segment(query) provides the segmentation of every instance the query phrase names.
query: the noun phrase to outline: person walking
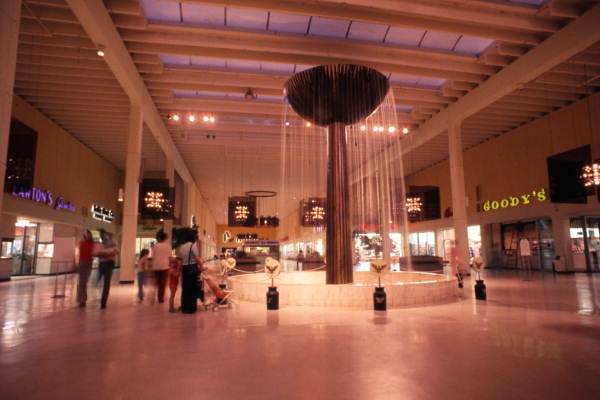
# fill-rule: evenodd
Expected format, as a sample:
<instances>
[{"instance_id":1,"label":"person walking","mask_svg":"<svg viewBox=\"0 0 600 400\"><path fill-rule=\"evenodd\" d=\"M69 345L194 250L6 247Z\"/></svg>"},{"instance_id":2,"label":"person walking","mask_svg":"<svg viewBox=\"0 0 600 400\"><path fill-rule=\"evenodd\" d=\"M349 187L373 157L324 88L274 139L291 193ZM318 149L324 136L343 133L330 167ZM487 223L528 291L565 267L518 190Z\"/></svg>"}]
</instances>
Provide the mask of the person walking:
<instances>
[{"instance_id":1,"label":"person walking","mask_svg":"<svg viewBox=\"0 0 600 400\"><path fill-rule=\"evenodd\" d=\"M93 259L94 243L92 235L89 230L84 230L83 237L79 244L79 256L78 273L79 277L77 289L77 300L79 307L85 307L87 300L87 285L91 272Z\"/></svg>"},{"instance_id":2,"label":"person walking","mask_svg":"<svg viewBox=\"0 0 600 400\"><path fill-rule=\"evenodd\" d=\"M101 310L106 308L110 289L112 274L115 264L116 256L119 252L113 239L113 235L108 232L103 230L100 233L102 243L100 247L94 255L100 258L98 281L102 278L104 279L101 300Z\"/></svg>"},{"instance_id":3,"label":"person walking","mask_svg":"<svg viewBox=\"0 0 600 400\"><path fill-rule=\"evenodd\" d=\"M200 294L199 288L201 283L199 281L200 265L199 252L197 244L197 232L189 228L182 232L182 238L184 242L180 247L178 251L178 257L182 259L181 283L182 281L181 310L184 313L195 313L197 310L197 300Z\"/></svg>"},{"instance_id":4,"label":"person walking","mask_svg":"<svg viewBox=\"0 0 600 400\"><path fill-rule=\"evenodd\" d=\"M149 262L148 258L149 254L149 249L142 249L137 263L137 270L138 292L138 299L141 303L144 298L144 285L147 273L149 269Z\"/></svg>"},{"instance_id":5,"label":"person walking","mask_svg":"<svg viewBox=\"0 0 600 400\"><path fill-rule=\"evenodd\" d=\"M164 303L165 290L167 282L169 267L169 261L172 251L171 241L168 234L161 229L158 232L156 236L157 242L153 247L152 252L152 263L157 289L157 298L159 303Z\"/></svg>"}]
</instances>

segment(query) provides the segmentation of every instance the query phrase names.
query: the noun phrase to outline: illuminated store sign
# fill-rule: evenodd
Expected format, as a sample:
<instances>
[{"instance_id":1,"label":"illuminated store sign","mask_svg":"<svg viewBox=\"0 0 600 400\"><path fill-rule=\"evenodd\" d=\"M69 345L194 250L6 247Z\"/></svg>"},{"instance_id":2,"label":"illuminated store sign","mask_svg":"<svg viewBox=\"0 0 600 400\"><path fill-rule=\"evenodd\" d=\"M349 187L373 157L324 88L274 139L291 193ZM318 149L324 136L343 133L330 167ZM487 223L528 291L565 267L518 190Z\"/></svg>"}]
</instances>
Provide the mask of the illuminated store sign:
<instances>
[{"instance_id":1,"label":"illuminated store sign","mask_svg":"<svg viewBox=\"0 0 600 400\"><path fill-rule=\"evenodd\" d=\"M91 207L91 215L94 219L105 222L110 223L114 220L114 214L112 210L105 208L95 204L94 203Z\"/></svg>"},{"instance_id":2,"label":"illuminated store sign","mask_svg":"<svg viewBox=\"0 0 600 400\"><path fill-rule=\"evenodd\" d=\"M491 211L499 209L504 209L524 205L528 205L537 202L544 202L548 199L544 188L543 188L539 190L534 190L529 193L527 193L515 196L509 196L505 198L498 200L488 200L484 202L482 207L485 212Z\"/></svg>"},{"instance_id":3,"label":"illuminated store sign","mask_svg":"<svg viewBox=\"0 0 600 400\"><path fill-rule=\"evenodd\" d=\"M76 207L70 202L65 200L62 196L55 197L55 195L50 191L45 190L33 187L31 189L23 191L13 191L11 194L12 196L33 201L37 203L45 204L46 205L57 210L64 210L72 212L76 212Z\"/></svg>"}]
</instances>

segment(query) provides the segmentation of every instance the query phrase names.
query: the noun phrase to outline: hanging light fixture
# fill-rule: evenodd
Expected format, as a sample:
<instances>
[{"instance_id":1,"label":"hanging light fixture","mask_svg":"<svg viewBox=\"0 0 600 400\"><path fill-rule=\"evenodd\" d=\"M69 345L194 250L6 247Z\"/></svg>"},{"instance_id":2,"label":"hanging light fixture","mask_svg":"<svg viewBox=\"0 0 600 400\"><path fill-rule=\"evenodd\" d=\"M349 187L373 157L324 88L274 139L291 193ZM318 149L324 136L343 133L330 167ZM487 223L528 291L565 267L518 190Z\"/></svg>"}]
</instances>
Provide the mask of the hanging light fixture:
<instances>
[{"instance_id":1,"label":"hanging light fixture","mask_svg":"<svg viewBox=\"0 0 600 400\"><path fill-rule=\"evenodd\" d=\"M311 217L312 221L317 223L320 222L324 221L325 215L325 211L324 207L318 205L314 205L316 206L313 206L310 212Z\"/></svg>"},{"instance_id":2,"label":"hanging light fixture","mask_svg":"<svg viewBox=\"0 0 600 400\"><path fill-rule=\"evenodd\" d=\"M249 214L249 207L243 204L237 204L234 210L234 219L238 222L243 222L247 221Z\"/></svg>"},{"instance_id":3,"label":"hanging light fixture","mask_svg":"<svg viewBox=\"0 0 600 400\"><path fill-rule=\"evenodd\" d=\"M158 191L148 191L145 196L144 201L147 209L161 210L166 200L164 194Z\"/></svg>"},{"instance_id":4,"label":"hanging light fixture","mask_svg":"<svg viewBox=\"0 0 600 400\"><path fill-rule=\"evenodd\" d=\"M420 196L411 196L406 198L406 209L408 214L418 214L422 212L423 205L422 200Z\"/></svg>"},{"instance_id":5,"label":"hanging light fixture","mask_svg":"<svg viewBox=\"0 0 600 400\"><path fill-rule=\"evenodd\" d=\"M597 160L595 163L589 164L583 166L582 171L581 177L583 184L586 188L600 187L600 160Z\"/></svg>"}]
</instances>

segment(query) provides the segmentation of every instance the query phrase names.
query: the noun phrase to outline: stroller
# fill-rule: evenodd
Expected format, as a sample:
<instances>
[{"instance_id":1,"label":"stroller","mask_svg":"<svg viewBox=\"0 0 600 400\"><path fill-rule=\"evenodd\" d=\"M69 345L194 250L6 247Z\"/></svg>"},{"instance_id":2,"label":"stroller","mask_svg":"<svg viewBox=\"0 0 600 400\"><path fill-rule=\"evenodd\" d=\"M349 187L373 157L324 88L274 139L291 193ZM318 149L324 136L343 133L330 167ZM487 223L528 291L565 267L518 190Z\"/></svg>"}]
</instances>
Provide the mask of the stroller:
<instances>
[{"instance_id":1,"label":"stroller","mask_svg":"<svg viewBox=\"0 0 600 400\"><path fill-rule=\"evenodd\" d=\"M202 300L204 309L209 310L216 311L221 308L232 308L233 304L232 298L233 291L225 289L216 283L214 279L206 274L206 267L199 276L200 284L202 288L201 293L204 293L204 287L208 287L214 295L214 299L209 301L204 294Z\"/></svg>"}]
</instances>

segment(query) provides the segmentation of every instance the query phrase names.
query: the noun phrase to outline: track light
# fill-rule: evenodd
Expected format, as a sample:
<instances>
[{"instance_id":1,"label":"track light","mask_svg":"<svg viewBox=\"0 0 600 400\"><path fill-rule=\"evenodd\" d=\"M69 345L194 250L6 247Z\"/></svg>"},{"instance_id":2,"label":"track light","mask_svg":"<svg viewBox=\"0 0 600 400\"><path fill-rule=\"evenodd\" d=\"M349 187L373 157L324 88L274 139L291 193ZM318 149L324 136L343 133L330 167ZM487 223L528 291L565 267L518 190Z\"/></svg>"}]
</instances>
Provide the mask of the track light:
<instances>
[{"instance_id":1,"label":"track light","mask_svg":"<svg viewBox=\"0 0 600 400\"><path fill-rule=\"evenodd\" d=\"M196 118L193 114L189 114L191 115L188 115L188 120L190 123L194 123L196 119Z\"/></svg>"},{"instance_id":2,"label":"track light","mask_svg":"<svg viewBox=\"0 0 600 400\"><path fill-rule=\"evenodd\" d=\"M180 115L176 113L171 113L173 114L169 114L168 119L173 121L178 122L180 119Z\"/></svg>"},{"instance_id":3,"label":"track light","mask_svg":"<svg viewBox=\"0 0 600 400\"><path fill-rule=\"evenodd\" d=\"M389 126L388 128L388 132L391 133L395 133L396 129L394 126Z\"/></svg>"}]
</instances>

